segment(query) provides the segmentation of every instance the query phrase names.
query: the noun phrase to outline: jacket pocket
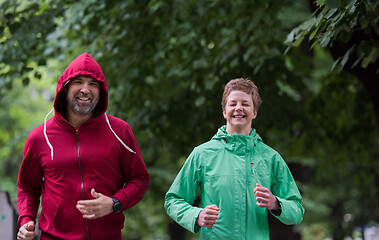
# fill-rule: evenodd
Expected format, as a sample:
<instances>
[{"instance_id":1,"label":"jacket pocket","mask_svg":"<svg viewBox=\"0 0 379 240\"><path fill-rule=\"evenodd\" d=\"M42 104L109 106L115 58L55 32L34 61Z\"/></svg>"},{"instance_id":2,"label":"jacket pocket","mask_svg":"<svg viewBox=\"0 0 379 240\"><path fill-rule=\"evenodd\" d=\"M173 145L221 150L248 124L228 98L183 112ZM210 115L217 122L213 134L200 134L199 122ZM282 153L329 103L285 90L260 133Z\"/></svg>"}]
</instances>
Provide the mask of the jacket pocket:
<instances>
[{"instance_id":1,"label":"jacket pocket","mask_svg":"<svg viewBox=\"0 0 379 240\"><path fill-rule=\"evenodd\" d=\"M53 228L52 231L59 233L69 233L73 235L79 235L85 231L85 220L82 215L76 207L77 200L64 200L59 203L55 213L53 221L53 226L49 226L49 229Z\"/></svg>"},{"instance_id":2,"label":"jacket pocket","mask_svg":"<svg viewBox=\"0 0 379 240\"><path fill-rule=\"evenodd\" d=\"M257 158L252 162L252 166L254 166L254 171L255 177L258 183L266 187L269 187L271 182L271 168L269 165L269 161L265 158L259 158L261 157Z\"/></svg>"}]
</instances>

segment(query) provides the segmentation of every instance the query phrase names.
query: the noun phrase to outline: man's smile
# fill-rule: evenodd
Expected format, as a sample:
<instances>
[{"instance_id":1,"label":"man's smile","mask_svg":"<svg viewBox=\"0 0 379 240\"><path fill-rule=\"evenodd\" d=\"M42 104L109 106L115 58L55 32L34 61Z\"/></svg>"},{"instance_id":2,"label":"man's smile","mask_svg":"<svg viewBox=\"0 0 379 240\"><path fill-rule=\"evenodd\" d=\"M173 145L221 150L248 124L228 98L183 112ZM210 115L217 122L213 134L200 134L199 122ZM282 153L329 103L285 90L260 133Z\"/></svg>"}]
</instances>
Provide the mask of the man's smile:
<instances>
[{"instance_id":1,"label":"man's smile","mask_svg":"<svg viewBox=\"0 0 379 240\"><path fill-rule=\"evenodd\" d=\"M90 96L86 96L80 95L82 96L77 96L76 98L78 103L82 103L84 104L91 103L92 101L92 97Z\"/></svg>"}]
</instances>

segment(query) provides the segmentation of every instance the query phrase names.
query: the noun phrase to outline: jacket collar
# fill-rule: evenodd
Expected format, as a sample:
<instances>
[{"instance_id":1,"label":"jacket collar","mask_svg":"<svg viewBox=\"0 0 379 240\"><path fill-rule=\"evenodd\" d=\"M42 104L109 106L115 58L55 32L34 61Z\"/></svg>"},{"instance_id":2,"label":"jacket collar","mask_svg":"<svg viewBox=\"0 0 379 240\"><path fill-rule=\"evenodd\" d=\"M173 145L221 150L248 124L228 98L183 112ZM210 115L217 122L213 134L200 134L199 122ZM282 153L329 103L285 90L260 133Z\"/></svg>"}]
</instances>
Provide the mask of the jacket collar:
<instances>
[{"instance_id":1,"label":"jacket collar","mask_svg":"<svg viewBox=\"0 0 379 240\"><path fill-rule=\"evenodd\" d=\"M251 149L255 146L256 146L258 141L263 142L261 138L256 132L255 128L251 128L251 130L250 135L236 134L228 134L226 131L226 125L220 127L217 132L212 138L213 140L217 140L221 141L228 150L235 151L240 151L240 150L244 151L244 149Z\"/></svg>"},{"instance_id":2,"label":"jacket collar","mask_svg":"<svg viewBox=\"0 0 379 240\"><path fill-rule=\"evenodd\" d=\"M75 129L62 115L61 113L55 110L54 118L57 123L63 128L69 130ZM89 125L101 117L99 116L95 116L93 117L92 117L80 126L80 128L85 127Z\"/></svg>"}]
</instances>

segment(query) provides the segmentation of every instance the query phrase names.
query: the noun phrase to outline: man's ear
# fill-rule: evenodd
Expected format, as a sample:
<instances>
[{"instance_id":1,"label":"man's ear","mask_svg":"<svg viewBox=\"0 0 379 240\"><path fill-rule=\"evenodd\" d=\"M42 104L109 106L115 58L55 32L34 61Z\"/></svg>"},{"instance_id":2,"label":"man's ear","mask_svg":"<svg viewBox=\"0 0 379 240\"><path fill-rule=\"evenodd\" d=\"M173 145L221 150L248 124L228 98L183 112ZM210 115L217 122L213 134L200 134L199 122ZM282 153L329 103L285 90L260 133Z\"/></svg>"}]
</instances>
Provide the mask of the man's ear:
<instances>
[{"instance_id":1,"label":"man's ear","mask_svg":"<svg viewBox=\"0 0 379 240\"><path fill-rule=\"evenodd\" d=\"M70 84L65 84L63 88L63 91L66 95L68 91L68 85Z\"/></svg>"},{"instance_id":2,"label":"man's ear","mask_svg":"<svg viewBox=\"0 0 379 240\"><path fill-rule=\"evenodd\" d=\"M63 89L64 93L67 93L68 91L68 85L70 84L70 80L72 79L69 80L64 83Z\"/></svg>"}]
</instances>

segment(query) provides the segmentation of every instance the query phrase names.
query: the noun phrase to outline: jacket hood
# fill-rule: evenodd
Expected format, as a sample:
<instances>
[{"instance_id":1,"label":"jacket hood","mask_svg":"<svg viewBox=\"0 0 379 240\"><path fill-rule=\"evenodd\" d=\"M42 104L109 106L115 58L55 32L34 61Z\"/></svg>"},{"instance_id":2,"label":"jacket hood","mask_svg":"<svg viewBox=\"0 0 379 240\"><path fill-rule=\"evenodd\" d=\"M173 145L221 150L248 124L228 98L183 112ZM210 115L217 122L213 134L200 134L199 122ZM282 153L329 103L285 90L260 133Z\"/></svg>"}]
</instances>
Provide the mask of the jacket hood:
<instances>
[{"instance_id":1,"label":"jacket hood","mask_svg":"<svg viewBox=\"0 0 379 240\"><path fill-rule=\"evenodd\" d=\"M68 66L59 79L57 84L56 95L54 102L54 108L56 112L60 113L60 115L65 115L67 107L66 93L65 86L69 80L78 76L85 76L93 78L95 80L100 82L100 98L97 106L94 111L94 116L96 117L103 114L106 122L109 128L113 134L122 145L129 151L135 154L137 153L125 144L116 133L113 129L108 118L107 114L104 114L108 104L108 91L105 77L100 66L93 57L89 54L85 52L73 60ZM44 121L43 128L43 132L46 142L50 149L51 153L51 161L54 157L54 150L53 146L50 142L47 132L47 125L46 127L47 118L53 110L53 108L46 116Z\"/></svg>"},{"instance_id":2,"label":"jacket hood","mask_svg":"<svg viewBox=\"0 0 379 240\"><path fill-rule=\"evenodd\" d=\"M263 142L263 141L259 135L257 134L255 129L253 128L251 128L251 130L250 135L234 134L228 134L226 131L226 125L225 125L221 127L220 127L217 132L212 138L212 140L223 140L226 142L230 142L229 139L232 139L236 137L237 136L241 138L246 138L247 140L250 139L256 144L257 141Z\"/></svg>"},{"instance_id":3,"label":"jacket hood","mask_svg":"<svg viewBox=\"0 0 379 240\"><path fill-rule=\"evenodd\" d=\"M54 102L54 109L61 114L65 113L67 104L66 98L65 85L69 80L78 76L87 76L92 78L97 81L101 82L100 98L98 104L95 109L95 116L98 116L102 114L106 111L108 103L108 91L105 77L100 66L92 56L86 52L76 58L71 62L63 73L60 77L57 84L56 95Z\"/></svg>"}]
</instances>

